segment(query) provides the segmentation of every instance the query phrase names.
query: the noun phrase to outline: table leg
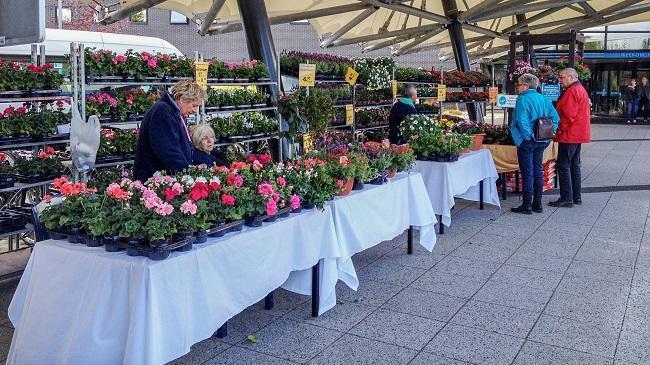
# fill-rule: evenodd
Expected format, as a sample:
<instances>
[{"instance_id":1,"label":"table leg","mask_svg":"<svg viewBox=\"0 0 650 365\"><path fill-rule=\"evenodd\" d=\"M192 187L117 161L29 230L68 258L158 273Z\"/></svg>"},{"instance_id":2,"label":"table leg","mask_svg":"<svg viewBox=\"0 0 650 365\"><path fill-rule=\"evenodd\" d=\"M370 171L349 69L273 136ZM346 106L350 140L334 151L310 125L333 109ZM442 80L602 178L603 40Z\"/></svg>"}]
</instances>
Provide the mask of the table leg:
<instances>
[{"instance_id":1,"label":"table leg","mask_svg":"<svg viewBox=\"0 0 650 365\"><path fill-rule=\"evenodd\" d=\"M507 200L507 190L506 177L506 173L501 173L502 191L502 198L503 200Z\"/></svg>"},{"instance_id":2,"label":"table leg","mask_svg":"<svg viewBox=\"0 0 650 365\"><path fill-rule=\"evenodd\" d=\"M479 209L483 210L483 180L480 180L482 181L478 183L479 185L479 195L478 193L479 199Z\"/></svg>"},{"instance_id":3,"label":"table leg","mask_svg":"<svg viewBox=\"0 0 650 365\"><path fill-rule=\"evenodd\" d=\"M439 234L444 234L444 225L442 221L442 215L438 215L439 229Z\"/></svg>"},{"instance_id":4,"label":"table leg","mask_svg":"<svg viewBox=\"0 0 650 365\"><path fill-rule=\"evenodd\" d=\"M409 226L407 236L407 254L412 254L413 252L413 226Z\"/></svg>"},{"instance_id":5,"label":"table leg","mask_svg":"<svg viewBox=\"0 0 650 365\"><path fill-rule=\"evenodd\" d=\"M266 310L270 310L274 308L274 292L272 292L268 294L267 295L265 298L265 302L264 307Z\"/></svg>"},{"instance_id":6,"label":"table leg","mask_svg":"<svg viewBox=\"0 0 650 365\"><path fill-rule=\"evenodd\" d=\"M217 338L225 338L228 334L228 322L226 322L217 330L216 334Z\"/></svg>"},{"instance_id":7,"label":"table leg","mask_svg":"<svg viewBox=\"0 0 650 365\"><path fill-rule=\"evenodd\" d=\"M312 317L319 317L319 303L320 299L319 286L319 276L320 260L312 268Z\"/></svg>"},{"instance_id":8,"label":"table leg","mask_svg":"<svg viewBox=\"0 0 650 365\"><path fill-rule=\"evenodd\" d=\"M556 172L556 175L554 177L554 188L557 189L558 187L558 177Z\"/></svg>"},{"instance_id":9,"label":"table leg","mask_svg":"<svg viewBox=\"0 0 650 365\"><path fill-rule=\"evenodd\" d=\"M520 174L518 170L516 170L515 173L515 192L518 193L520 192L519 180Z\"/></svg>"}]
</instances>

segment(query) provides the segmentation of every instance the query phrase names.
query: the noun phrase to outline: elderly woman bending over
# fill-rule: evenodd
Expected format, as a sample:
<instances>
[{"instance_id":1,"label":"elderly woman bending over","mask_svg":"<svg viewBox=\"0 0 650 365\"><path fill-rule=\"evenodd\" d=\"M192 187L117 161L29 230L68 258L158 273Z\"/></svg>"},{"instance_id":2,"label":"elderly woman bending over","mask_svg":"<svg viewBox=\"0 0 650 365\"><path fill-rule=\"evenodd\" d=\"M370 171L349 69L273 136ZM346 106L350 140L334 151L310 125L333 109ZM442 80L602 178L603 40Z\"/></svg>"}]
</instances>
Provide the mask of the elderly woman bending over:
<instances>
[{"instance_id":1,"label":"elderly woman bending over","mask_svg":"<svg viewBox=\"0 0 650 365\"><path fill-rule=\"evenodd\" d=\"M145 114L141 127L134 164L134 178L143 181L151 177L157 171L165 171L169 173L173 173L183 170L192 163L194 150L189 131L184 118L196 111L198 107L207 97L206 91L193 81L185 80L177 83Z\"/></svg>"},{"instance_id":2,"label":"elderly woman bending over","mask_svg":"<svg viewBox=\"0 0 650 365\"><path fill-rule=\"evenodd\" d=\"M539 118L545 117L553 120L553 129L557 130L559 116L550 101L536 91L539 85L539 79L531 74L520 75L516 88L519 95L517 99L512 122L510 128L512 137L517 149L519 168L522 176L523 194L523 202L521 206L510 208L514 212L532 215L532 211L539 213L543 212L541 201L543 185L542 159L544 150L551 141L536 141L534 137L534 128Z\"/></svg>"}]
</instances>

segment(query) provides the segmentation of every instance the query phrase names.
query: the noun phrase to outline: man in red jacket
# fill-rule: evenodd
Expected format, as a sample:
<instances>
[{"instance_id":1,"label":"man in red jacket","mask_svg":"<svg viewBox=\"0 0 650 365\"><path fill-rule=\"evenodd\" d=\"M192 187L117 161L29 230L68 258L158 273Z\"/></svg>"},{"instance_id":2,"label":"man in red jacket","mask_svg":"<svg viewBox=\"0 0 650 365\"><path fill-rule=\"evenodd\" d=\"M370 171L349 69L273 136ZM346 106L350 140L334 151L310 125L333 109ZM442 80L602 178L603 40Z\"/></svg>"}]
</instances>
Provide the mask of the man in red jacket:
<instances>
[{"instance_id":1,"label":"man in red jacket","mask_svg":"<svg viewBox=\"0 0 650 365\"><path fill-rule=\"evenodd\" d=\"M555 207L571 207L575 204L581 205L581 182L580 159L581 143L590 143L590 99L585 89L578 80L577 72L572 68L567 68L560 72L560 83L564 90L558 101L556 106L560 119L555 141L559 143L557 165L560 187L560 198L556 201L548 203Z\"/></svg>"}]
</instances>

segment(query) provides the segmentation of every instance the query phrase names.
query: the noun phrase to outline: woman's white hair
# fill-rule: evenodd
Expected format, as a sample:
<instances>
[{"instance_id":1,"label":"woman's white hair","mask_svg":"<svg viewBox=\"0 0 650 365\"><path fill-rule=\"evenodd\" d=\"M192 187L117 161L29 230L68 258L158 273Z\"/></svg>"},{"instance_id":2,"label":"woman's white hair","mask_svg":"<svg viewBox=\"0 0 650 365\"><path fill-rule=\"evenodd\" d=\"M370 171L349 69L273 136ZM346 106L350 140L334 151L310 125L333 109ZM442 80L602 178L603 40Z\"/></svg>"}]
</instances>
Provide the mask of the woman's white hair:
<instances>
[{"instance_id":1,"label":"woman's white hair","mask_svg":"<svg viewBox=\"0 0 650 365\"><path fill-rule=\"evenodd\" d=\"M213 129L210 125L206 124L198 124L191 127L190 130L191 139L193 144L197 149L201 149L201 141L205 138L210 136L216 139L215 133Z\"/></svg>"},{"instance_id":2,"label":"woman's white hair","mask_svg":"<svg viewBox=\"0 0 650 365\"><path fill-rule=\"evenodd\" d=\"M519 77L518 82L520 84L524 84L528 86L529 88L534 90L538 88L539 84L539 79L534 75L529 73L525 73Z\"/></svg>"}]
</instances>

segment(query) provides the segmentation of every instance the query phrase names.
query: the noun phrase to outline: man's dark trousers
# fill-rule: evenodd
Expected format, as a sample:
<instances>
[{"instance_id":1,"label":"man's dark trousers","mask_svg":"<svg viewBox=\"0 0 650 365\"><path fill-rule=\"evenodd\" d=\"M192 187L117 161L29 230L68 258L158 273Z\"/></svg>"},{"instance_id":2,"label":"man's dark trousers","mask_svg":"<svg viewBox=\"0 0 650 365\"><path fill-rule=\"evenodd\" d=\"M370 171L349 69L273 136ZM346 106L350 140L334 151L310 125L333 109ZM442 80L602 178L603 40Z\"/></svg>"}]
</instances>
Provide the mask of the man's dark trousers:
<instances>
[{"instance_id":1,"label":"man's dark trousers","mask_svg":"<svg viewBox=\"0 0 650 365\"><path fill-rule=\"evenodd\" d=\"M580 158L581 144L577 143L559 143L557 162L557 168L560 187L560 199L566 202L581 202L581 163Z\"/></svg>"}]
</instances>

